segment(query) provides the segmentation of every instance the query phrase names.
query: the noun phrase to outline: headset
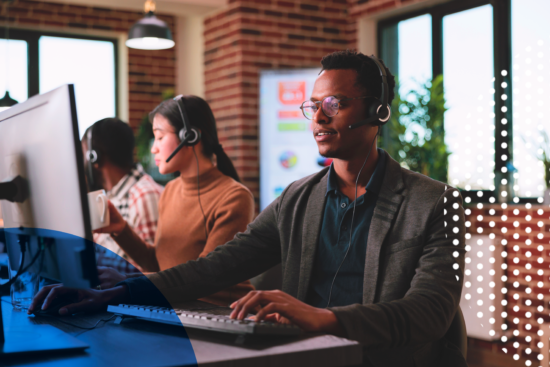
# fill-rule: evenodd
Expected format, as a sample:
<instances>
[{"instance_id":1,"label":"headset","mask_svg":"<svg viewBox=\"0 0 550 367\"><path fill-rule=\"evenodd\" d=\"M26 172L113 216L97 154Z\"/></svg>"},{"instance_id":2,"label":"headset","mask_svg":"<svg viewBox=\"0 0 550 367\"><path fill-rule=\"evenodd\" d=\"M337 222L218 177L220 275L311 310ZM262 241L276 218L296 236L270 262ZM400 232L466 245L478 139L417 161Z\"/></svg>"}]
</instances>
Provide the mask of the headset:
<instances>
[{"instance_id":1,"label":"headset","mask_svg":"<svg viewBox=\"0 0 550 367\"><path fill-rule=\"evenodd\" d=\"M200 130L194 128L190 125L188 121L188 117L184 106L182 102L183 95L180 94L174 98L180 112L183 123L183 127L179 130L177 134L181 142L171 155L167 158L166 163L167 163L180 151L183 146L193 146L197 144L201 139L201 135Z\"/></svg>"},{"instance_id":2,"label":"headset","mask_svg":"<svg viewBox=\"0 0 550 367\"><path fill-rule=\"evenodd\" d=\"M329 307L334 283L341 267L346 259L352 244L353 224L356 206L358 181L361 173L371 153L375 141L380 132L381 127L387 123L391 116L391 109L388 102L389 88L387 82L387 76L385 67L382 64L374 55L368 57L376 64L380 72L382 83L382 89L381 98L379 99L373 97L369 100L367 108L368 118L348 126L350 130L369 124L378 127L377 133L371 143L369 149L367 156L356 178L355 187L355 197L353 203L352 217L350 227L350 237L348 246L344 257L338 268L332 281L329 293L327 305L326 307Z\"/></svg>"},{"instance_id":3,"label":"headset","mask_svg":"<svg viewBox=\"0 0 550 367\"><path fill-rule=\"evenodd\" d=\"M375 64L379 70L382 82L382 90L380 99L375 98L373 97L368 100L367 110L368 118L359 122L353 124L349 126L350 129L354 129L364 125L370 124L375 125L380 127L388 122L391 116L391 109L388 101L389 89L387 79L386 69L379 60L379 59L372 55L368 56Z\"/></svg>"},{"instance_id":4,"label":"headset","mask_svg":"<svg viewBox=\"0 0 550 367\"><path fill-rule=\"evenodd\" d=\"M87 173L89 186L92 191L95 186L93 171L93 164L99 162L99 156L96 150L93 149L92 142L93 141L92 136L93 130L95 124L88 129L86 136L87 140L87 150L86 154L87 162L87 167L86 171Z\"/></svg>"}]
</instances>

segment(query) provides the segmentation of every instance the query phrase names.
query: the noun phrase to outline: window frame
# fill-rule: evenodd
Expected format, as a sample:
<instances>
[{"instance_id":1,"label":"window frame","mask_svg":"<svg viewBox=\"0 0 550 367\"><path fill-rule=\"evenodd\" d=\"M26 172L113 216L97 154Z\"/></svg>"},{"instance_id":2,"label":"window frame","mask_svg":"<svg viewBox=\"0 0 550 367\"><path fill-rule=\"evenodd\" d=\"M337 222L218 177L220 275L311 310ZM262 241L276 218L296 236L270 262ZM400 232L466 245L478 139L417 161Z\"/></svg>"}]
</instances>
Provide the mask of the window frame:
<instances>
[{"instance_id":1,"label":"window frame","mask_svg":"<svg viewBox=\"0 0 550 367\"><path fill-rule=\"evenodd\" d=\"M428 7L379 21L377 25L378 54L384 59L385 54L394 60L387 66L396 70L398 50L398 43L396 39L389 42L393 49L383 48L389 41L384 36L384 30L396 27L399 22L429 13L432 18L432 76L444 75L443 64L443 17L485 5L491 5L493 9L493 44L495 88L497 92L504 81L508 84L508 91L513 90L512 77L512 33L511 0L453 0L447 3ZM513 164L513 95L509 93L510 97L506 101L496 97L499 93L495 93L494 103L495 125L495 166L494 170L495 178L495 190L461 190L464 199L469 198L470 203L490 203L489 198L494 197L496 203L504 202L513 203L509 197L501 201L499 193L502 189L500 183L502 179L507 179L509 183L513 181L513 172L509 171L504 173L500 170L509 163ZM520 197L518 203L538 203L536 197ZM500 122L504 117L509 122L504 126ZM501 74L502 70L508 71L506 77ZM508 158L503 161L500 157L505 154ZM506 143L508 148L501 148L502 143ZM482 192L482 197L477 196L478 191ZM502 136L502 131L506 131L506 137ZM502 112L502 107L506 107L506 112Z\"/></svg>"},{"instance_id":2,"label":"window frame","mask_svg":"<svg viewBox=\"0 0 550 367\"><path fill-rule=\"evenodd\" d=\"M27 68L28 78L28 98L39 94L39 72L39 41L40 37L45 36L86 40L94 40L112 42L114 49L114 61L115 111L115 116L119 116L119 57L118 38L113 38L89 35L76 34L48 31L39 31L14 28L9 28L9 40L22 40L27 42L28 48L28 64ZM0 39L6 39L6 31L4 27L0 31Z\"/></svg>"}]
</instances>

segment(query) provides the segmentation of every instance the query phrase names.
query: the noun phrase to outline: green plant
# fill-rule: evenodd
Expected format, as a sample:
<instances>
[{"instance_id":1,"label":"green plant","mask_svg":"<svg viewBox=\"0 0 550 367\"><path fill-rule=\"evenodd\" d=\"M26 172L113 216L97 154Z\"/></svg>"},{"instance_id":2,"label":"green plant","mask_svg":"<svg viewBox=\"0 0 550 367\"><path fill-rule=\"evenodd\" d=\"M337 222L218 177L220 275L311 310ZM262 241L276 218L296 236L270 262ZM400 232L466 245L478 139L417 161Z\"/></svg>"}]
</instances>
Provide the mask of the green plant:
<instances>
[{"instance_id":1,"label":"green plant","mask_svg":"<svg viewBox=\"0 0 550 367\"><path fill-rule=\"evenodd\" d=\"M546 188L550 188L550 139L546 131L542 130L540 134L542 138L542 144L539 146L537 158L538 159L543 162L545 168L544 173L544 177Z\"/></svg>"},{"instance_id":2,"label":"green plant","mask_svg":"<svg viewBox=\"0 0 550 367\"><path fill-rule=\"evenodd\" d=\"M447 182L448 178L448 158L450 153L445 143L444 114L446 110L443 83L443 77L440 75L430 81L420 83L418 88L407 93L403 100L397 92L392 105L392 117L388 123L388 128L384 131L386 135L381 137L380 145L404 167L423 174L440 181Z\"/></svg>"}]
</instances>

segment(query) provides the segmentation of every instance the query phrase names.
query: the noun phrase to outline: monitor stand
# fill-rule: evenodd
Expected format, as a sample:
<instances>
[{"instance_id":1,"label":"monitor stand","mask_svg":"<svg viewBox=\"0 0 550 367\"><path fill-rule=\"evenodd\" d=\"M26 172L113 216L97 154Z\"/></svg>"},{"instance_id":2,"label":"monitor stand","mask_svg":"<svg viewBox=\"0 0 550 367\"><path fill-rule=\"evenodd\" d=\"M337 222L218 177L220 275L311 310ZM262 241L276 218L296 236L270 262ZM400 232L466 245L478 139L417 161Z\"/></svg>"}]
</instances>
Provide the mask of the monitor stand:
<instances>
[{"instance_id":1,"label":"monitor stand","mask_svg":"<svg viewBox=\"0 0 550 367\"><path fill-rule=\"evenodd\" d=\"M52 326L41 324L35 324L30 320L26 314L22 315L13 315L12 306L2 305L3 301L0 300L0 359L13 355L36 353L71 351L82 350L89 347L87 344ZM9 327L5 325L9 323ZM6 318L4 321L3 316Z\"/></svg>"}]
</instances>

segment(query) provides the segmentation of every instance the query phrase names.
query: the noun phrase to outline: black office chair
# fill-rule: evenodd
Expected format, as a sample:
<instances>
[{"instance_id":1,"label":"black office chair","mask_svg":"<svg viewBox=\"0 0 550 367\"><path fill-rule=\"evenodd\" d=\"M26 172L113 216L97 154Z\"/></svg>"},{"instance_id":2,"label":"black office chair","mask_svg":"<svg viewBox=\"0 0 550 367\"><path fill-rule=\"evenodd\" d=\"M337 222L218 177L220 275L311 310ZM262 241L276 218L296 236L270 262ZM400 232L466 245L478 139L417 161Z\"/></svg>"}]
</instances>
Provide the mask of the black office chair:
<instances>
[{"instance_id":1,"label":"black office chair","mask_svg":"<svg viewBox=\"0 0 550 367\"><path fill-rule=\"evenodd\" d=\"M467 357L467 336L466 327L463 315L460 306L457 311L447 332L444 337L451 343L458 347L466 360Z\"/></svg>"}]
</instances>

